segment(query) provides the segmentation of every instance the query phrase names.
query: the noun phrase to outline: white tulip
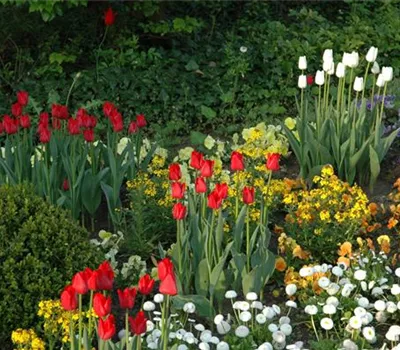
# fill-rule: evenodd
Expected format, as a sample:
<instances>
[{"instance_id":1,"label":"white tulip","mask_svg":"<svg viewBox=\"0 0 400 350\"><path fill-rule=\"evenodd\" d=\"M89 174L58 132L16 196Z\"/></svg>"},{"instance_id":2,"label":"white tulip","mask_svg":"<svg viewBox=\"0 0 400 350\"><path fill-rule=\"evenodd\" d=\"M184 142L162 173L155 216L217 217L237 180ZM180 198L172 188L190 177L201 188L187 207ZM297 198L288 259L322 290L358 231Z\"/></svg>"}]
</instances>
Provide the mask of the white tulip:
<instances>
[{"instance_id":1,"label":"white tulip","mask_svg":"<svg viewBox=\"0 0 400 350\"><path fill-rule=\"evenodd\" d=\"M330 60L325 60L323 63L323 71L327 72L332 70L332 67L334 67L334 64L333 59L328 59Z\"/></svg>"},{"instance_id":2,"label":"white tulip","mask_svg":"<svg viewBox=\"0 0 400 350\"><path fill-rule=\"evenodd\" d=\"M300 75L298 79L298 86L301 90L302 89L306 88L307 84L307 80L306 75Z\"/></svg>"},{"instance_id":3,"label":"white tulip","mask_svg":"<svg viewBox=\"0 0 400 350\"><path fill-rule=\"evenodd\" d=\"M364 86L363 77L356 77L354 81L354 83L353 87L355 91L360 92L364 89ZM354 275L356 279L361 280L356 277L356 273L359 272L358 276L361 277L364 275L361 273L365 273L365 277L361 279L365 279L366 275L366 272L363 270L357 270L355 274Z\"/></svg>"},{"instance_id":4,"label":"white tulip","mask_svg":"<svg viewBox=\"0 0 400 350\"><path fill-rule=\"evenodd\" d=\"M353 51L350 55L349 63L349 67L352 68L356 68L358 66L359 62L359 56L357 52L355 51Z\"/></svg>"},{"instance_id":5,"label":"white tulip","mask_svg":"<svg viewBox=\"0 0 400 350\"><path fill-rule=\"evenodd\" d=\"M324 62L327 61L331 60L332 62L333 58L333 50L331 49L325 49L323 55L323 60Z\"/></svg>"},{"instance_id":6,"label":"white tulip","mask_svg":"<svg viewBox=\"0 0 400 350\"><path fill-rule=\"evenodd\" d=\"M372 46L368 51L366 56L366 60L371 63L376 61L377 56L378 52L378 48Z\"/></svg>"},{"instance_id":7,"label":"white tulip","mask_svg":"<svg viewBox=\"0 0 400 350\"><path fill-rule=\"evenodd\" d=\"M306 70L307 68L307 63L306 56L300 56L299 59L298 64L298 68L301 70Z\"/></svg>"},{"instance_id":8,"label":"white tulip","mask_svg":"<svg viewBox=\"0 0 400 350\"><path fill-rule=\"evenodd\" d=\"M288 284L285 289L285 291L288 296L292 296L296 293L297 289L297 286L294 284Z\"/></svg>"},{"instance_id":9,"label":"white tulip","mask_svg":"<svg viewBox=\"0 0 400 350\"><path fill-rule=\"evenodd\" d=\"M242 326L237 327L235 331L235 335L240 338L244 338L248 336L249 332L249 328L245 327L247 326L240 325Z\"/></svg>"},{"instance_id":10,"label":"white tulip","mask_svg":"<svg viewBox=\"0 0 400 350\"><path fill-rule=\"evenodd\" d=\"M326 317L322 319L321 318L320 324L322 328L326 330L330 330L332 329L334 325L332 319Z\"/></svg>"},{"instance_id":11,"label":"white tulip","mask_svg":"<svg viewBox=\"0 0 400 350\"><path fill-rule=\"evenodd\" d=\"M385 82L388 82L392 80L393 78L393 68L391 67L382 67L382 74Z\"/></svg>"},{"instance_id":12,"label":"white tulip","mask_svg":"<svg viewBox=\"0 0 400 350\"><path fill-rule=\"evenodd\" d=\"M351 54L346 52L344 52L342 58L342 63L346 66L350 66L351 58Z\"/></svg>"},{"instance_id":13,"label":"white tulip","mask_svg":"<svg viewBox=\"0 0 400 350\"><path fill-rule=\"evenodd\" d=\"M339 78L343 78L345 76L345 72L346 66L345 67L344 63L340 62L337 64L336 71L336 76Z\"/></svg>"},{"instance_id":14,"label":"white tulip","mask_svg":"<svg viewBox=\"0 0 400 350\"><path fill-rule=\"evenodd\" d=\"M372 69L371 67L371 71L373 74L377 74L380 73L380 69L379 64L375 61L373 64Z\"/></svg>"},{"instance_id":15,"label":"white tulip","mask_svg":"<svg viewBox=\"0 0 400 350\"><path fill-rule=\"evenodd\" d=\"M315 83L320 86L322 86L324 84L325 80L324 71L320 70L319 69L316 73L315 79Z\"/></svg>"}]
</instances>

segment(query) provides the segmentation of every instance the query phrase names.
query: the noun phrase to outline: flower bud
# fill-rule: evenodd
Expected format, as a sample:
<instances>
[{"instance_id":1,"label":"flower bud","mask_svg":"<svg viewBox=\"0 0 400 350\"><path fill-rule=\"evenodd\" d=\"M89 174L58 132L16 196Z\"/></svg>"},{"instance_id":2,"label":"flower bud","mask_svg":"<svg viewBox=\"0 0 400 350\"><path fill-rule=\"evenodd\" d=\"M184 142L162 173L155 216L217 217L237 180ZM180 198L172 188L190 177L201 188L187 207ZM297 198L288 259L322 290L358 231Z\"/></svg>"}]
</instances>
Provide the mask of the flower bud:
<instances>
[{"instance_id":1,"label":"flower bud","mask_svg":"<svg viewBox=\"0 0 400 350\"><path fill-rule=\"evenodd\" d=\"M307 84L307 79L306 75L300 75L298 79L298 86L301 90L302 89L306 88Z\"/></svg>"},{"instance_id":2,"label":"flower bud","mask_svg":"<svg viewBox=\"0 0 400 350\"><path fill-rule=\"evenodd\" d=\"M372 46L368 51L367 55L366 56L366 60L371 63L374 62L375 62L376 58L377 58L378 50L377 48Z\"/></svg>"},{"instance_id":3,"label":"flower bud","mask_svg":"<svg viewBox=\"0 0 400 350\"><path fill-rule=\"evenodd\" d=\"M385 81L382 73L381 72L378 76L376 83L377 86L379 87L383 87L385 83Z\"/></svg>"},{"instance_id":4,"label":"flower bud","mask_svg":"<svg viewBox=\"0 0 400 350\"><path fill-rule=\"evenodd\" d=\"M363 78L361 77L356 77L354 81L353 87L355 91L360 92L364 89L364 85Z\"/></svg>"},{"instance_id":5,"label":"flower bud","mask_svg":"<svg viewBox=\"0 0 400 350\"><path fill-rule=\"evenodd\" d=\"M301 70L306 70L307 68L307 63L306 56L300 56L299 59L298 64L298 68Z\"/></svg>"},{"instance_id":6,"label":"flower bud","mask_svg":"<svg viewBox=\"0 0 400 350\"><path fill-rule=\"evenodd\" d=\"M354 50L351 54L349 62L349 67L352 68L356 68L358 66L359 62L359 56L357 52L355 51Z\"/></svg>"},{"instance_id":7,"label":"flower bud","mask_svg":"<svg viewBox=\"0 0 400 350\"><path fill-rule=\"evenodd\" d=\"M337 65L336 70L336 76L339 78L343 78L345 75L345 64L343 62L339 62Z\"/></svg>"},{"instance_id":8,"label":"flower bud","mask_svg":"<svg viewBox=\"0 0 400 350\"><path fill-rule=\"evenodd\" d=\"M375 61L373 64L372 69L371 67L371 71L373 74L377 74L380 73L380 69L379 64Z\"/></svg>"},{"instance_id":9,"label":"flower bud","mask_svg":"<svg viewBox=\"0 0 400 350\"><path fill-rule=\"evenodd\" d=\"M316 73L315 79L315 83L320 86L322 86L324 83L325 82L324 71L320 70L319 69Z\"/></svg>"},{"instance_id":10,"label":"flower bud","mask_svg":"<svg viewBox=\"0 0 400 350\"><path fill-rule=\"evenodd\" d=\"M332 67L334 67L334 63L332 59L328 59L330 60L324 60L323 65L323 69L326 73L327 72L332 70Z\"/></svg>"},{"instance_id":11,"label":"flower bud","mask_svg":"<svg viewBox=\"0 0 400 350\"><path fill-rule=\"evenodd\" d=\"M384 81L387 82L391 81L393 78L393 68L391 67L382 67L382 73Z\"/></svg>"}]
</instances>

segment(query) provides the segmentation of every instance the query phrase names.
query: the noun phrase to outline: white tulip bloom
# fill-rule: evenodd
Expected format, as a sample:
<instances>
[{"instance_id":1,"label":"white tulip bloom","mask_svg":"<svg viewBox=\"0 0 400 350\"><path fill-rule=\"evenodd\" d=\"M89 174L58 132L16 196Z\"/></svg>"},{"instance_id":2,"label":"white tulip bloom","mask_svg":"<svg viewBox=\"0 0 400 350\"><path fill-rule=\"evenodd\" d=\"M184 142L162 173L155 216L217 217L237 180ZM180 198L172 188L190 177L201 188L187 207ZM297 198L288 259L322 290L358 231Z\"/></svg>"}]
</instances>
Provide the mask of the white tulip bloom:
<instances>
[{"instance_id":1,"label":"white tulip bloom","mask_svg":"<svg viewBox=\"0 0 400 350\"><path fill-rule=\"evenodd\" d=\"M341 62L339 62L336 67L336 76L339 78L343 78L345 75L346 66Z\"/></svg>"},{"instance_id":2,"label":"white tulip bloom","mask_svg":"<svg viewBox=\"0 0 400 350\"><path fill-rule=\"evenodd\" d=\"M349 58L349 62L348 66L351 68L356 68L358 66L359 62L359 54L355 51L354 51L350 54Z\"/></svg>"},{"instance_id":3,"label":"white tulip bloom","mask_svg":"<svg viewBox=\"0 0 400 350\"><path fill-rule=\"evenodd\" d=\"M300 56L298 62L298 68L301 70L306 70L307 68L307 63L306 56Z\"/></svg>"},{"instance_id":4,"label":"white tulip bloom","mask_svg":"<svg viewBox=\"0 0 400 350\"><path fill-rule=\"evenodd\" d=\"M320 70L319 69L316 73L315 79L315 83L320 86L324 85L325 81L325 76L324 71Z\"/></svg>"},{"instance_id":5,"label":"white tulip bloom","mask_svg":"<svg viewBox=\"0 0 400 350\"><path fill-rule=\"evenodd\" d=\"M393 78L393 68L391 67L382 67L382 73L384 81L387 82L391 81Z\"/></svg>"},{"instance_id":6,"label":"white tulip bloom","mask_svg":"<svg viewBox=\"0 0 400 350\"><path fill-rule=\"evenodd\" d=\"M305 89L307 85L307 80L306 75L300 75L298 79L298 87L301 89Z\"/></svg>"},{"instance_id":7,"label":"white tulip bloom","mask_svg":"<svg viewBox=\"0 0 400 350\"><path fill-rule=\"evenodd\" d=\"M353 87L355 91L360 92L364 89L364 84L363 77L356 77L354 81ZM364 271L362 270L358 270L355 272ZM365 270L364 272L366 273ZM365 280L365 277L364 278Z\"/></svg>"},{"instance_id":8,"label":"white tulip bloom","mask_svg":"<svg viewBox=\"0 0 400 350\"><path fill-rule=\"evenodd\" d=\"M371 67L371 72L374 74L378 74L380 73L380 69L379 64L375 61L373 64L372 69Z\"/></svg>"},{"instance_id":9,"label":"white tulip bloom","mask_svg":"<svg viewBox=\"0 0 400 350\"><path fill-rule=\"evenodd\" d=\"M331 49L325 49L323 55L323 59L324 63L326 61L333 60L333 50Z\"/></svg>"},{"instance_id":10,"label":"white tulip bloom","mask_svg":"<svg viewBox=\"0 0 400 350\"><path fill-rule=\"evenodd\" d=\"M378 48L372 46L368 51L366 56L366 60L371 63L376 61L377 56L378 52Z\"/></svg>"}]
</instances>

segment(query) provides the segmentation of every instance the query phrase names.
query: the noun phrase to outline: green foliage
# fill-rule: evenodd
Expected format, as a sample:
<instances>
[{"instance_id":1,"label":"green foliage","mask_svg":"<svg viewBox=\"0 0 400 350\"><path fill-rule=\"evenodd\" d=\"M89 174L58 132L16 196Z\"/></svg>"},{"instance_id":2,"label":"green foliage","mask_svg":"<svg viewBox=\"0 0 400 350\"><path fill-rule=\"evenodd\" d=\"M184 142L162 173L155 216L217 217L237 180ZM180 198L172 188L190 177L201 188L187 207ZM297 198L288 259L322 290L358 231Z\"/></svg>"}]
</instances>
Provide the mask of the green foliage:
<instances>
[{"instance_id":1,"label":"green foliage","mask_svg":"<svg viewBox=\"0 0 400 350\"><path fill-rule=\"evenodd\" d=\"M50 1L44 0L1 0L1 4L11 4L19 6L29 5L29 12L39 12L44 22L50 21L56 17L63 15L65 8L70 8L76 6L87 6L87 0L54 0Z\"/></svg>"},{"instance_id":2,"label":"green foliage","mask_svg":"<svg viewBox=\"0 0 400 350\"><path fill-rule=\"evenodd\" d=\"M39 197L35 195L32 188L22 185L11 187L5 185L0 187L0 273L2 277L0 281L0 312L2 319L0 330L0 340L2 344L10 337L11 331L18 327L29 328L36 319L37 305L40 300L58 297L61 290L71 278L74 273L87 266L94 267L100 262L101 256L88 241L88 233L76 223L70 220L68 212L50 205Z\"/></svg>"}]
</instances>

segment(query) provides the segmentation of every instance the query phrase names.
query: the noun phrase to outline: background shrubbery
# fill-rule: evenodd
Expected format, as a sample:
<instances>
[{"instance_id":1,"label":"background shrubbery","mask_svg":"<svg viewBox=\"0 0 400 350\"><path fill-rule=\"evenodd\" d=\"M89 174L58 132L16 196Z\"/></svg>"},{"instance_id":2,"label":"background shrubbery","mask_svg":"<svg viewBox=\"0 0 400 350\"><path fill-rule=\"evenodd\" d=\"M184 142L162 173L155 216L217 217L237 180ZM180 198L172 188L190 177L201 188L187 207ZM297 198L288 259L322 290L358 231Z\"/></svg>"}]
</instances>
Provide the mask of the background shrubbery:
<instances>
[{"instance_id":1,"label":"background shrubbery","mask_svg":"<svg viewBox=\"0 0 400 350\"><path fill-rule=\"evenodd\" d=\"M0 107L0 113L9 112L3 108L11 103L16 90L25 88L36 101L65 102L69 88L77 72L83 72L73 90L70 104L73 109L84 105L98 109L102 100L118 101L125 114L144 113L148 115L154 130L160 138L175 135L184 135L195 129L205 132L212 130L216 133L234 132L239 123L251 124L257 121L294 115L294 96L297 92L297 73L295 64L298 56L317 57L322 55L323 49L332 47L338 56L353 49L366 50L373 44L379 47L379 64L398 67L400 62L400 8L397 1L355 1L308 3L299 1L249 2L226 1L216 2L177 2L95 2L75 1L68 6L61 2L53 6L37 4L30 9L33 13L28 15L29 4L0 6L0 16L8 19L0 24L0 100L7 100ZM98 80L96 76L96 51L104 35L103 12L110 5L118 13L115 25L109 28L106 39L99 52ZM310 72L317 70L319 59L309 61ZM37 110L47 107L37 104ZM241 52L240 47L248 48L246 52Z\"/></svg>"},{"instance_id":2,"label":"background shrubbery","mask_svg":"<svg viewBox=\"0 0 400 350\"><path fill-rule=\"evenodd\" d=\"M101 259L96 249L89 243L87 231L71 221L69 214L65 211L50 205L41 198L35 195L32 188L24 186L1 186L0 191L0 311L2 319L0 326L0 343L4 344L6 339L9 339L12 330L19 327L30 327L36 318L38 301L47 298L58 297L60 291L69 280L71 276L83 266L95 266Z\"/></svg>"}]
</instances>

